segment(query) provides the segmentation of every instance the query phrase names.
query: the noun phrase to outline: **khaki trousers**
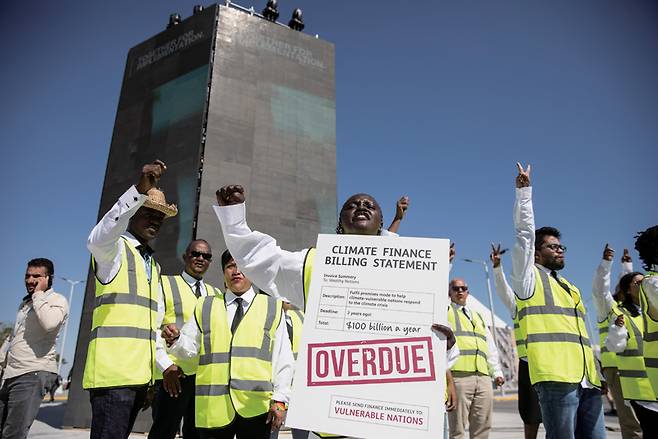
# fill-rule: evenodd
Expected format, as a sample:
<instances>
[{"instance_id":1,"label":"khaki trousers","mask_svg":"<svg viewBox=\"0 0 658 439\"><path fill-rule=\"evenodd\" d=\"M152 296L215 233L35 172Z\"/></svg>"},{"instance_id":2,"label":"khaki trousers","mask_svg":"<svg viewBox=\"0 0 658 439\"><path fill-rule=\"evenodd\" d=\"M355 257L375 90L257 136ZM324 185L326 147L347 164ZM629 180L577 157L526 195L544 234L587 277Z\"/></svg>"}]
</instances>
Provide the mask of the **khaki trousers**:
<instances>
[{"instance_id":1,"label":"khaki trousers","mask_svg":"<svg viewBox=\"0 0 658 439\"><path fill-rule=\"evenodd\" d=\"M492 421L493 397L493 388L491 376L474 374L469 375L453 371L453 376L457 394L457 402L455 410L448 413L449 426L451 439L460 439L465 438L466 429L468 429L470 439L485 439L489 437Z\"/></svg>"},{"instance_id":2,"label":"khaki trousers","mask_svg":"<svg viewBox=\"0 0 658 439\"><path fill-rule=\"evenodd\" d=\"M641 439L643 436L640 424L634 412L630 406L625 404L617 368L615 367L602 368L610 392L613 398L618 417L623 439Z\"/></svg>"}]
</instances>

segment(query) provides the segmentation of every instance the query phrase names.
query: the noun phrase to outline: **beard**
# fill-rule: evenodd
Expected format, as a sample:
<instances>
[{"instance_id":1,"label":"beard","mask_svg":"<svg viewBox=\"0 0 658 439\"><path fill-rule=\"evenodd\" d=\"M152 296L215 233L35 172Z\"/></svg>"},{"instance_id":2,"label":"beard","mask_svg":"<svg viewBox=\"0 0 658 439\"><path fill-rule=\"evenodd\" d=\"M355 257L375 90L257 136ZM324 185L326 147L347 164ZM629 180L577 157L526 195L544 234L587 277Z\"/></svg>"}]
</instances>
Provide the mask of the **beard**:
<instances>
[{"instance_id":1,"label":"beard","mask_svg":"<svg viewBox=\"0 0 658 439\"><path fill-rule=\"evenodd\" d=\"M564 264L564 259L560 259L554 258L541 265L543 265L550 270L558 271L564 268L565 262Z\"/></svg>"}]
</instances>

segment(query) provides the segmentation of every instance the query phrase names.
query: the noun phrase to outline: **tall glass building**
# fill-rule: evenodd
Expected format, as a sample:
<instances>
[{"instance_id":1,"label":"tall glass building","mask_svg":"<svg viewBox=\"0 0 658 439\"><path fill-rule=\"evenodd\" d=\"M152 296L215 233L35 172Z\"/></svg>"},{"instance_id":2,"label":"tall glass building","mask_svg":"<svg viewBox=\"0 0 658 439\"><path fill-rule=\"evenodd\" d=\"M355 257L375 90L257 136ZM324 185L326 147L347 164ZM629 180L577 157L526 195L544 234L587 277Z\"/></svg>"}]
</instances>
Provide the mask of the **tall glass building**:
<instances>
[{"instance_id":1,"label":"tall glass building","mask_svg":"<svg viewBox=\"0 0 658 439\"><path fill-rule=\"evenodd\" d=\"M154 246L163 274L179 274L183 268L180 256L191 239L202 238L208 240L217 256L226 248L213 208L216 189L227 184L241 184L246 188L249 225L274 236L283 248L300 249L315 243L317 234L331 232L336 226L335 82L334 45L232 5L212 5L131 49L128 54L100 203L99 220L128 187L136 182L141 166L158 158L169 167L160 184L168 200L178 205L179 216L165 221ZM91 413L88 394L81 387L94 303L94 274L89 272L72 374L72 384L64 420L64 426L90 427ZM205 279L222 288L219 263L215 261ZM139 417L134 431L147 431L150 425L150 412Z\"/></svg>"}]
</instances>

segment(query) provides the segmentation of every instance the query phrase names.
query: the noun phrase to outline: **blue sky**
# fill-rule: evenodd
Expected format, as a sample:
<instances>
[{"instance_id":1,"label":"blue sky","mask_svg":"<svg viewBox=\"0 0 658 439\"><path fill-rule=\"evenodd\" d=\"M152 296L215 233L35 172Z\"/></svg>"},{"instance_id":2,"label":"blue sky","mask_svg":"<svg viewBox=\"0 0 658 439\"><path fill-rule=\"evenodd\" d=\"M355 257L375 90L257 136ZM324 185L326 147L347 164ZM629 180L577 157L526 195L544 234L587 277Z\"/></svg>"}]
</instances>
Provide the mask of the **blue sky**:
<instances>
[{"instance_id":1,"label":"blue sky","mask_svg":"<svg viewBox=\"0 0 658 439\"><path fill-rule=\"evenodd\" d=\"M404 235L449 238L457 243L458 257L486 258L490 241L502 241L507 248L513 244L512 212L516 160L532 163L537 225L554 225L562 230L568 250L564 275L583 290L589 304L592 275L606 241L620 253L623 247L632 248L634 234L658 222L655 192L658 182L655 164L658 136L658 6L654 1L595 0L538 2L525 0L417 1L409 4L385 1L325 2L300 0L295 3L280 1L281 21L287 21L294 7L303 7L306 31L336 44L337 118L337 178L339 203L354 192L370 192L380 201L389 222L396 198L407 193L412 205L400 231ZM178 1L43 2L5 2L0 17L0 50L4 59L0 73L3 101L0 137L3 158L0 169L4 262L0 267L3 295L0 321L14 321L17 304L25 292L23 281L26 260L43 255L55 261L57 275L84 280L90 260L84 242L95 222L127 50L165 28L170 12L190 16L194 2ZM474 295L487 303L482 267L457 261L453 273L466 278ZM76 288L65 357L72 359L82 300L82 288ZM68 295L68 285L57 279L55 288ZM266 1L240 3L261 10ZM497 300L498 313L509 321Z\"/></svg>"}]
</instances>

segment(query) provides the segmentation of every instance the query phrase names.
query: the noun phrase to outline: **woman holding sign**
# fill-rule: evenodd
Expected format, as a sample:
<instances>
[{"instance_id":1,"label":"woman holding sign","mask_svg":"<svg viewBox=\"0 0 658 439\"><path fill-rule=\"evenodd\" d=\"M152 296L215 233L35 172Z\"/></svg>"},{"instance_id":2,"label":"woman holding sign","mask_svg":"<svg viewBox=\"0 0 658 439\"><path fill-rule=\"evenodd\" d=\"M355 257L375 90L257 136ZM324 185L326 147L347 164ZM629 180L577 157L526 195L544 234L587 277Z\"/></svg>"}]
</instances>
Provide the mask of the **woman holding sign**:
<instances>
[{"instance_id":1,"label":"woman holding sign","mask_svg":"<svg viewBox=\"0 0 658 439\"><path fill-rule=\"evenodd\" d=\"M315 251L314 248L293 252L282 249L278 246L275 239L268 235L257 231L252 231L247 224L246 219L245 196L244 189L238 185L223 186L216 194L218 205L213 207L220 222L225 240L227 246L243 273L262 289L276 296L284 295L295 306L304 309L306 305ZM384 229L382 211L376 200L368 194L360 193L350 196L340 210L336 233L341 234L372 235L395 235ZM458 348L454 347L455 340L451 330L443 325L433 325L433 329L444 334L447 338L448 358L448 368L458 355ZM457 398L452 394L450 400L453 401Z\"/></svg>"}]
</instances>

